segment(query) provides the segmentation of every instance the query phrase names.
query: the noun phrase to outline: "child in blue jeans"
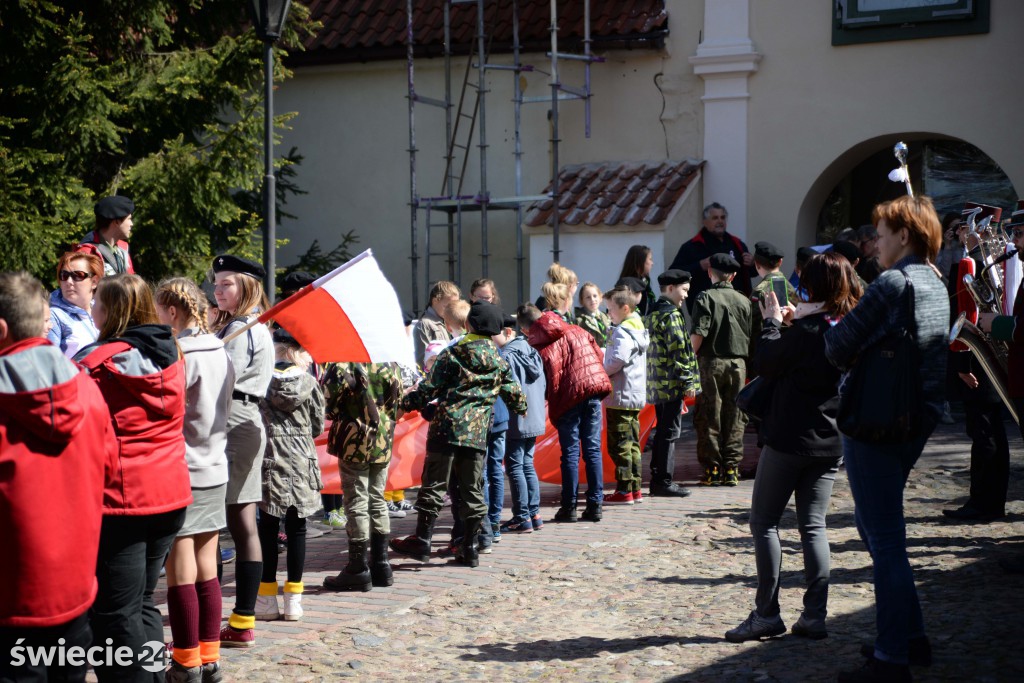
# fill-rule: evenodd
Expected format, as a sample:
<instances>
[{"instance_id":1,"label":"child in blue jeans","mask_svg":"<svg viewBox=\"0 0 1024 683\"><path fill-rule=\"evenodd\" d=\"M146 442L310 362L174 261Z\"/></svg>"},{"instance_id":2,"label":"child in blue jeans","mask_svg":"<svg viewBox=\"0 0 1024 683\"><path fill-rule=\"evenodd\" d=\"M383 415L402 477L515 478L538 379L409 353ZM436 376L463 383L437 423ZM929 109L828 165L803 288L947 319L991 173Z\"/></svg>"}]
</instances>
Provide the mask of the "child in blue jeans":
<instances>
[{"instance_id":1,"label":"child in blue jeans","mask_svg":"<svg viewBox=\"0 0 1024 683\"><path fill-rule=\"evenodd\" d=\"M541 356L537 350L530 346L524 337L517 337L513 330L506 328L501 335L495 335L492 339L499 348L499 353L508 363L516 380L526 396L528 407L527 416L510 415L505 446L505 464L509 482L512 505L512 518L501 525L501 532L518 533L528 533L542 528L543 524L539 513L540 497L539 481L534 466L534 449L536 438L545 432L545 399L546 383Z\"/></svg>"}]
</instances>

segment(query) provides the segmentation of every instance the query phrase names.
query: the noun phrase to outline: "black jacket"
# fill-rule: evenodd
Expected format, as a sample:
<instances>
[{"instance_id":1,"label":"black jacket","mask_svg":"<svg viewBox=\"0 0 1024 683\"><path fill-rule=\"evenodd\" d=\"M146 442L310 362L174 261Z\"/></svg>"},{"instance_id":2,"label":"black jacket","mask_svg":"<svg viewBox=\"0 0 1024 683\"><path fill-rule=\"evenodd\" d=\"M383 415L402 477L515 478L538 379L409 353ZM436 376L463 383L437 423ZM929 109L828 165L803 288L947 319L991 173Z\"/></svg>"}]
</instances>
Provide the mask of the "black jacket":
<instances>
[{"instance_id":1,"label":"black jacket","mask_svg":"<svg viewBox=\"0 0 1024 683\"><path fill-rule=\"evenodd\" d=\"M757 373L775 384L772 400L761 427L761 436L764 443L778 451L797 455L821 457L837 457L842 455L841 439L835 424L839 403L838 385L841 374L825 357L824 333L831 327L825 314L821 313L794 320L792 327L783 332L773 318L765 321L752 361Z\"/></svg>"}]
</instances>

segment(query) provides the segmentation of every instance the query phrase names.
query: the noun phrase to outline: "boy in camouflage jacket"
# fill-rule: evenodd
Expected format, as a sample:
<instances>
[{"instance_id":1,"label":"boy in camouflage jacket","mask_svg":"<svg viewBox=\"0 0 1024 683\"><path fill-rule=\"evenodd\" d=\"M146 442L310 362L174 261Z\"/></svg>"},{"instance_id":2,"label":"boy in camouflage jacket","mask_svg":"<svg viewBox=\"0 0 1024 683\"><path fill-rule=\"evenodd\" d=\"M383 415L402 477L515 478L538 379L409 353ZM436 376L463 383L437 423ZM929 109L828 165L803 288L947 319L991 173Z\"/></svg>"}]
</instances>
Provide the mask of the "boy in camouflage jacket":
<instances>
[{"instance_id":1,"label":"boy in camouflage jacket","mask_svg":"<svg viewBox=\"0 0 1024 683\"><path fill-rule=\"evenodd\" d=\"M682 424L682 409L684 397L694 397L700 390L699 372L682 306L687 297L690 285L690 274L685 270L671 269L658 276L661 295L644 321L651 339L647 359L647 402L655 406L656 420L651 466L650 495L682 497L688 495L689 491L673 482L675 441L679 438Z\"/></svg>"},{"instance_id":2,"label":"boy in camouflage jacket","mask_svg":"<svg viewBox=\"0 0 1024 683\"><path fill-rule=\"evenodd\" d=\"M390 523L384 492L389 467L402 387L400 371L394 364L333 363L327 366L323 382L327 394L327 415L333 421L328 438L328 452L338 457L349 541L348 565L336 576L324 578L324 588L342 591L369 591L372 586L390 586L393 582L392 571L387 558ZM370 558L367 562L367 544L370 548Z\"/></svg>"},{"instance_id":3,"label":"boy in camouflage jacket","mask_svg":"<svg viewBox=\"0 0 1024 683\"><path fill-rule=\"evenodd\" d=\"M429 560L431 536L453 464L462 494L460 513L465 525L462 545L456 555L456 560L470 567L478 566L477 531L487 511L482 492L482 470L492 409L496 397L500 395L511 412L524 415L527 410L526 400L507 363L501 359L491 337L502 332L503 315L498 307L485 302L472 303L467 323L469 333L438 357L429 377L403 399L402 407L407 410L420 410L435 399L439 400L437 411L431 422L420 492L417 500L418 520L415 534L392 542L391 546L395 551L421 561Z\"/></svg>"}]
</instances>

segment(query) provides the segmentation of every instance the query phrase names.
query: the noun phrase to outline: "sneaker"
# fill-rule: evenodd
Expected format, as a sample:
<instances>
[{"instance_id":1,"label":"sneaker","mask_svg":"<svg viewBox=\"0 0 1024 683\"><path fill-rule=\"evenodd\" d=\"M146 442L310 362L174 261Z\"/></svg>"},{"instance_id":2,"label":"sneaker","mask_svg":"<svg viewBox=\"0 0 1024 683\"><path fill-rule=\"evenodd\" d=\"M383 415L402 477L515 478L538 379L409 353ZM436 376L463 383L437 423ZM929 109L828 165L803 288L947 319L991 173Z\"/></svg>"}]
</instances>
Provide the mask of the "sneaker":
<instances>
[{"instance_id":1,"label":"sneaker","mask_svg":"<svg viewBox=\"0 0 1024 683\"><path fill-rule=\"evenodd\" d=\"M633 495L633 500L634 504L639 504L643 503L643 496L641 491L635 491L631 494Z\"/></svg>"},{"instance_id":2,"label":"sneaker","mask_svg":"<svg viewBox=\"0 0 1024 683\"><path fill-rule=\"evenodd\" d=\"M483 536L478 537L477 548L478 553L483 554L491 554L493 551L493 542L489 537ZM461 543L457 546L453 546L454 553L457 557L461 551Z\"/></svg>"},{"instance_id":3,"label":"sneaker","mask_svg":"<svg viewBox=\"0 0 1024 683\"><path fill-rule=\"evenodd\" d=\"M686 497L691 494L690 490L674 483L664 487L658 487L652 486L648 494L652 497ZM636 494L634 494L634 499L636 503Z\"/></svg>"},{"instance_id":4,"label":"sneaker","mask_svg":"<svg viewBox=\"0 0 1024 683\"><path fill-rule=\"evenodd\" d=\"M255 619L262 621L271 621L278 620L281 616L276 595L258 595L256 601L255 610Z\"/></svg>"},{"instance_id":5,"label":"sneaker","mask_svg":"<svg viewBox=\"0 0 1024 683\"><path fill-rule=\"evenodd\" d=\"M254 629L237 630L229 626L225 626L221 631L220 635L221 647L236 648L246 648L255 646L255 638Z\"/></svg>"},{"instance_id":6,"label":"sneaker","mask_svg":"<svg viewBox=\"0 0 1024 683\"><path fill-rule=\"evenodd\" d=\"M219 662L210 662L202 665L202 683L223 683L223 674L220 667Z\"/></svg>"},{"instance_id":7,"label":"sneaker","mask_svg":"<svg viewBox=\"0 0 1024 683\"><path fill-rule=\"evenodd\" d=\"M540 531L543 527L543 521L539 514L531 517L531 521L534 531Z\"/></svg>"},{"instance_id":8,"label":"sneaker","mask_svg":"<svg viewBox=\"0 0 1024 683\"><path fill-rule=\"evenodd\" d=\"M699 483L704 486L718 486L720 483L720 479L719 472L717 467L713 467L709 468L704 468L704 474Z\"/></svg>"},{"instance_id":9,"label":"sneaker","mask_svg":"<svg viewBox=\"0 0 1024 683\"><path fill-rule=\"evenodd\" d=\"M602 508L600 504L597 504L588 502L584 511L580 516L579 519L583 521L587 521L595 523L601 522L603 517Z\"/></svg>"},{"instance_id":10,"label":"sneaker","mask_svg":"<svg viewBox=\"0 0 1024 683\"><path fill-rule=\"evenodd\" d=\"M604 504L613 505L634 505L634 497L631 492L617 491L614 493L604 497Z\"/></svg>"},{"instance_id":11,"label":"sneaker","mask_svg":"<svg viewBox=\"0 0 1024 683\"><path fill-rule=\"evenodd\" d=\"M386 504L388 512L389 518L403 518L407 516L406 511L402 510L398 505L392 502L388 501Z\"/></svg>"},{"instance_id":12,"label":"sneaker","mask_svg":"<svg viewBox=\"0 0 1024 683\"><path fill-rule=\"evenodd\" d=\"M535 530L531 520L520 521L513 519L500 524L501 531L507 533L531 533Z\"/></svg>"},{"instance_id":13,"label":"sneaker","mask_svg":"<svg viewBox=\"0 0 1024 683\"><path fill-rule=\"evenodd\" d=\"M332 530L330 527L321 527L319 523L309 519L310 524L307 524L306 535L306 539L308 540L321 537Z\"/></svg>"},{"instance_id":14,"label":"sneaker","mask_svg":"<svg viewBox=\"0 0 1024 683\"><path fill-rule=\"evenodd\" d=\"M345 527L347 523L346 515L338 510L333 510L327 513L326 524L334 529L341 529Z\"/></svg>"},{"instance_id":15,"label":"sneaker","mask_svg":"<svg viewBox=\"0 0 1024 683\"><path fill-rule=\"evenodd\" d=\"M236 552L234 548L222 548L220 552L222 564L228 564L234 561L236 557Z\"/></svg>"},{"instance_id":16,"label":"sneaker","mask_svg":"<svg viewBox=\"0 0 1024 683\"><path fill-rule=\"evenodd\" d=\"M398 502L397 504L400 509L408 513L414 510L414 505L404 498L403 500Z\"/></svg>"},{"instance_id":17,"label":"sneaker","mask_svg":"<svg viewBox=\"0 0 1024 683\"><path fill-rule=\"evenodd\" d=\"M499 543L501 539L501 528L499 524L495 524L491 523L491 537L494 544Z\"/></svg>"},{"instance_id":18,"label":"sneaker","mask_svg":"<svg viewBox=\"0 0 1024 683\"><path fill-rule=\"evenodd\" d=\"M574 505L573 507L562 507L554 514L553 521L561 523L577 523L577 513Z\"/></svg>"},{"instance_id":19,"label":"sneaker","mask_svg":"<svg viewBox=\"0 0 1024 683\"><path fill-rule=\"evenodd\" d=\"M807 621L801 616L796 623L794 623L790 630L791 634L795 636L812 640L820 640L828 637L827 630L823 622L815 623Z\"/></svg>"},{"instance_id":20,"label":"sneaker","mask_svg":"<svg viewBox=\"0 0 1024 683\"><path fill-rule=\"evenodd\" d=\"M739 475L738 470L734 467L729 467L723 472L721 479L721 486L737 486L739 482Z\"/></svg>"},{"instance_id":21,"label":"sneaker","mask_svg":"<svg viewBox=\"0 0 1024 683\"><path fill-rule=\"evenodd\" d=\"M202 683L202 667L198 666L189 668L182 667L177 661L172 661L171 666L166 671L164 681L167 683Z\"/></svg>"},{"instance_id":22,"label":"sneaker","mask_svg":"<svg viewBox=\"0 0 1024 683\"><path fill-rule=\"evenodd\" d=\"M786 633L786 627L779 615L769 618L762 618L753 610L745 621L735 628L725 632L725 639L730 642L737 643L782 635Z\"/></svg>"}]
</instances>

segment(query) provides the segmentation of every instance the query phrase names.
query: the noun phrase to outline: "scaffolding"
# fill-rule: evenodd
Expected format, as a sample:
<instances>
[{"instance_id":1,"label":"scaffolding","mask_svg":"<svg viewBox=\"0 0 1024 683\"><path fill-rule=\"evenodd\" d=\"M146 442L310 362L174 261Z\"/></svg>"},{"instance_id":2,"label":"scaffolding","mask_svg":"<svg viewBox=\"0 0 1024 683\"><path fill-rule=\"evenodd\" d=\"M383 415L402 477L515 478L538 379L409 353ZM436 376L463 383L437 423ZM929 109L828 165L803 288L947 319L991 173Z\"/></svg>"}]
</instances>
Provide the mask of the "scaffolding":
<instances>
[{"instance_id":1,"label":"scaffolding","mask_svg":"<svg viewBox=\"0 0 1024 683\"><path fill-rule=\"evenodd\" d=\"M550 0L550 96L523 97L520 76L526 72L543 71L521 61L519 0L498 3L495 14L504 7L512 12L512 64L489 63L490 45L485 18L486 0L443 0L443 29L444 98L432 98L419 94L415 87L415 61L414 0L407 0L407 54L410 184L411 263L413 307L420 311L419 288L419 260L424 260L424 282L428 292L432 281L431 258L444 257L447 264L447 278L461 284L462 266L463 217L467 214L479 214L481 275L488 277L488 216L491 211L515 211L517 301L524 301L523 206L532 202L550 200L557 206L560 199L557 180L559 168L559 101L583 99L585 110L585 136L590 138L591 116L591 65L604 60L591 54L590 0L584 0L583 54L559 53L557 2ZM488 151L486 122L487 76L488 71L505 71L513 75L514 132L513 136L514 196L492 197L487 183ZM523 195L521 116L523 104L550 102L551 136L549 140L551 160L551 193L539 195ZM420 196L417 179L416 104L442 108L445 114L445 167L440 195ZM476 5L476 26L474 39L470 46L457 103L453 97L452 79L453 51L451 32L452 7L458 5ZM574 60L584 63L584 83L582 87L566 86L560 82L559 60ZM479 156L479 185L474 192L463 187L475 134ZM558 210L553 213L553 261L560 260ZM424 255L419 252L419 222L421 211L424 215ZM441 231L444 245L438 246L437 231Z\"/></svg>"}]
</instances>

